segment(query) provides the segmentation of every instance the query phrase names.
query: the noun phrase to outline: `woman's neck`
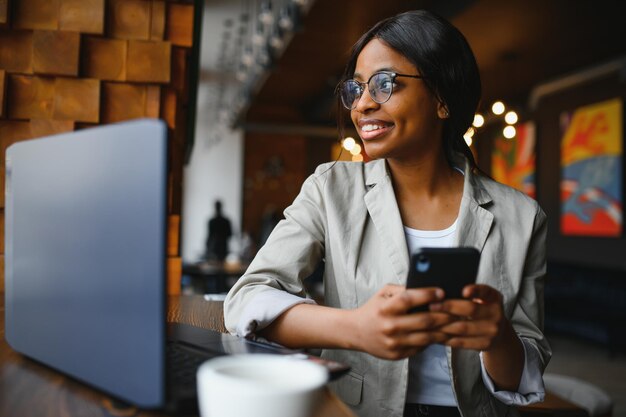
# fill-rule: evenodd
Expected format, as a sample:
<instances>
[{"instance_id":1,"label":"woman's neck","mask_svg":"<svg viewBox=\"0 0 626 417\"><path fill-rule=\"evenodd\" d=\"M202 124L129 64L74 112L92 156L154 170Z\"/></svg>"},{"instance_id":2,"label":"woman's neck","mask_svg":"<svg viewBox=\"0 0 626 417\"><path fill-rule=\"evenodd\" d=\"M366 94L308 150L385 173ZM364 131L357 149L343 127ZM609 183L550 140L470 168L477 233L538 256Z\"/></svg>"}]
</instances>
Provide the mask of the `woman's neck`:
<instances>
[{"instance_id":1,"label":"woman's neck","mask_svg":"<svg viewBox=\"0 0 626 417\"><path fill-rule=\"evenodd\" d=\"M439 230L444 229L454 222L457 217L463 190L464 176L451 166L443 155L439 158L427 158L411 163L402 163L398 161L388 160L396 199L404 225L411 228L422 230Z\"/></svg>"},{"instance_id":2,"label":"woman's neck","mask_svg":"<svg viewBox=\"0 0 626 417\"><path fill-rule=\"evenodd\" d=\"M409 161L401 161L389 159L387 161L396 193L400 192L403 194L407 193L414 196L433 197L441 193L448 193L452 191L459 182L459 178L460 173L449 164L442 152L435 155L431 155Z\"/></svg>"}]
</instances>

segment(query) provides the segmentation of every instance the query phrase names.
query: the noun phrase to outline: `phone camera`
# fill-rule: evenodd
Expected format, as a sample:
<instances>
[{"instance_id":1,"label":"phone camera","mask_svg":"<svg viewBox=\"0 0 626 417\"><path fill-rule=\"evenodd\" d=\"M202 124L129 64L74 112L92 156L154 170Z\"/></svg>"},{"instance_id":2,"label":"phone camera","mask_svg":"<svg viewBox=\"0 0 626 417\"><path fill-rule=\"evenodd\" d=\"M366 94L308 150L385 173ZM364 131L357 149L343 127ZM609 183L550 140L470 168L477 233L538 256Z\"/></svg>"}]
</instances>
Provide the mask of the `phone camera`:
<instances>
[{"instance_id":1,"label":"phone camera","mask_svg":"<svg viewBox=\"0 0 626 417\"><path fill-rule=\"evenodd\" d=\"M417 259L416 268L418 272L427 272L430 266L430 261L426 255L420 254Z\"/></svg>"}]
</instances>

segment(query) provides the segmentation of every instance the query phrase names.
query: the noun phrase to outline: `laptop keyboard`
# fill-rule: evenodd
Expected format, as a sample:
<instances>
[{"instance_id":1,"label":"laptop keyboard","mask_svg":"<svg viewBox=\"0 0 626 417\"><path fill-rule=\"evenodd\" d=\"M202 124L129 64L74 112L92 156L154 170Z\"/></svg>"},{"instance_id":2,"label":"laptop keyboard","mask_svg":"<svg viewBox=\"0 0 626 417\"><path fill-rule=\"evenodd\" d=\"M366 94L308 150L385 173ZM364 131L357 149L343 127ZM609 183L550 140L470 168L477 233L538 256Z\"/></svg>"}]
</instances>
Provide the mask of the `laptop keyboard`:
<instances>
[{"instance_id":1,"label":"laptop keyboard","mask_svg":"<svg viewBox=\"0 0 626 417\"><path fill-rule=\"evenodd\" d=\"M166 346L167 370L168 376L167 380L168 384L183 388L196 390L196 373L199 366L207 360L215 356L211 356L194 350L176 342L168 342Z\"/></svg>"}]
</instances>

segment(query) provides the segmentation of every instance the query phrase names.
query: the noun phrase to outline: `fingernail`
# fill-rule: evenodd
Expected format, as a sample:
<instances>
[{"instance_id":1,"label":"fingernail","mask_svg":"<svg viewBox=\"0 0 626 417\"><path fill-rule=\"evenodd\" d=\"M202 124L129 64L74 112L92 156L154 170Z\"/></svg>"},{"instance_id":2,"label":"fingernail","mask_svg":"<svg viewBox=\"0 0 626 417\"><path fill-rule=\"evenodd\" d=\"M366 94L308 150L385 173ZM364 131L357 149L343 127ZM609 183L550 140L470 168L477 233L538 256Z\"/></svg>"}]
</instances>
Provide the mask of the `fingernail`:
<instances>
[{"instance_id":1,"label":"fingernail","mask_svg":"<svg viewBox=\"0 0 626 417\"><path fill-rule=\"evenodd\" d=\"M443 303L431 303L430 306L430 310L433 311L438 311L442 310L443 305L441 304Z\"/></svg>"},{"instance_id":2,"label":"fingernail","mask_svg":"<svg viewBox=\"0 0 626 417\"><path fill-rule=\"evenodd\" d=\"M445 294L443 290L441 289L437 289L435 294L437 299L443 299Z\"/></svg>"}]
</instances>

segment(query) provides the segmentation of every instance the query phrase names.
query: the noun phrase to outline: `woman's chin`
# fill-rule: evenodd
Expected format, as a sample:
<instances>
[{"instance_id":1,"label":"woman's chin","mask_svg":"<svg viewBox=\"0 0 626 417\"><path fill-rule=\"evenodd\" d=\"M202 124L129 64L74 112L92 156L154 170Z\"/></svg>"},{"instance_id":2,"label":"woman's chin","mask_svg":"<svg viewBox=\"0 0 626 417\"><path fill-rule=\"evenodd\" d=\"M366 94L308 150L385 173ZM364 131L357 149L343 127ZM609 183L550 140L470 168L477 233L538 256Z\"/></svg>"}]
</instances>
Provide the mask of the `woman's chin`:
<instances>
[{"instance_id":1,"label":"woman's chin","mask_svg":"<svg viewBox=\"0 0 626 417\"><path fill-rule=\"evenodd\" d=\"M367 154L368 158L373 160L375 159L379 159L386 158L387 152L385 152L385 150L378 146L370 146L369 147L367 143L364 143L364 148L363 150L365 154Z\"/></svg>"}]
</instances>

